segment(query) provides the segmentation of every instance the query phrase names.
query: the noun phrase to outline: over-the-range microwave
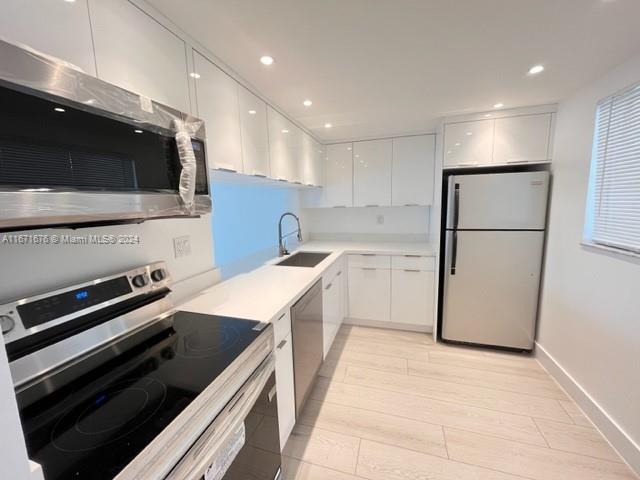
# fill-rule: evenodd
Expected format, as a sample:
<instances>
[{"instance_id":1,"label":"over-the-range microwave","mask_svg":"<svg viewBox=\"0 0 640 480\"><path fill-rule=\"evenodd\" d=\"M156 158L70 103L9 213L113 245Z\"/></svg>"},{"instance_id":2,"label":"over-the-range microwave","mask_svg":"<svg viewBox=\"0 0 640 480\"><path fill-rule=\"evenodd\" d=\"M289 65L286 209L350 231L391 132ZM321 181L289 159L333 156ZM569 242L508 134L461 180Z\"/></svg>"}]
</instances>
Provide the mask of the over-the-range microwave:
<instances>
[{"instance_id":1,"label":"over-the-range microwave","mask_svg":"<svg viewBox=\"0 0 640 480\"><path fill-rule=\"evenodd\" d=\"M212 211L205 151L205 132L203 122L196 118L88 75L67 64L31 50L0 41L0 231L12 231L55 226L81 226L135 222L156 218L197 216Z\"/></svg>"}]
</instances>

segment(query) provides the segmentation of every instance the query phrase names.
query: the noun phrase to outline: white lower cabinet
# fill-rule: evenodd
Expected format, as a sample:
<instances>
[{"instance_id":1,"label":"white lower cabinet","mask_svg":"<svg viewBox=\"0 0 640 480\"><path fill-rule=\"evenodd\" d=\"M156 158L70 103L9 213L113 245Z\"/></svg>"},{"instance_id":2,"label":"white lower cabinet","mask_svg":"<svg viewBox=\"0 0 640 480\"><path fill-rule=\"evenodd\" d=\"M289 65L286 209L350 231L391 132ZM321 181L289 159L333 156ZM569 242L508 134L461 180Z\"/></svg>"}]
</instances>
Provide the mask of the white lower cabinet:
<instances>
[{"instance_id":1,"label":"white lower cabinet","mask_svg":"<svg viewBox=\"0 0 640 480\"><path fill-rule=\"evenodd\" d=\"M279 426L280 442L281 449L283 449L296 421L295 408L294 374L293 363L292 340L291 331L288 335L277 344L275 352L276 362L275 368L277 389L277 401Z\"/></svg>"},{"instance_id":2,"label":"white lower cabinet","mask_svg":"<svg viewBox=\"0 0 640 480\"><path fill-rule=\"evenodd\" d=\"M348 277L349 317L357 319L361 319L386 322L390 322L391 288L391 276L389 268L350 266L348 270Z\"/></svg>"},{"instance_id":3,"label":"white lower cabinet","mask_svg":"<svg viewBox=\"0 0 640 480\"><path fill-rule=\"evenodd\" d=\"M341 326L345 316L344 303L344 282L345 274L344 263L341 258L331 267L323 277L323 346L324 356L325 358L330 349L338 331Z\"/></svg>"},{"instance_id":4,"label":"white lower cabinet","mask_svg":"<svg viewBox=\"0 0 640 480\"><path fill-rule=\"evenodd\" d=\"M403 269L401 270L392 270L391 277L391 322L426 327L431 327L433 323L434 275L434 271L425 271L414 269Z\"/></svg>"}]
</instances>

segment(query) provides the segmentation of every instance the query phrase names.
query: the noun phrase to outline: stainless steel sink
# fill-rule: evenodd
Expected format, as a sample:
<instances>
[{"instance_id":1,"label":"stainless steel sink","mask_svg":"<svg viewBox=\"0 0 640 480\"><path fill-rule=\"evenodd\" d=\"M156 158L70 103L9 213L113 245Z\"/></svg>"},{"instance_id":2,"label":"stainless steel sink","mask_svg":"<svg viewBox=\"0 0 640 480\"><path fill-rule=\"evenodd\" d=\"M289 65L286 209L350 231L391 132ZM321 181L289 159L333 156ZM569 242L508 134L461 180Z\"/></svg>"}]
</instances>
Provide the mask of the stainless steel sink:
<instances>
[{"instance_id":1,"label":"stainless steel sink","mask_svg":"<svg viewBox=\"0 0 640 480\"><path fill-rule=\"evenodd\" d=\"M311 268L317 265L332 253L330 252L298 252L277 263L276 266L281 266L307 267Z\"/></svg>"}]
</instances>

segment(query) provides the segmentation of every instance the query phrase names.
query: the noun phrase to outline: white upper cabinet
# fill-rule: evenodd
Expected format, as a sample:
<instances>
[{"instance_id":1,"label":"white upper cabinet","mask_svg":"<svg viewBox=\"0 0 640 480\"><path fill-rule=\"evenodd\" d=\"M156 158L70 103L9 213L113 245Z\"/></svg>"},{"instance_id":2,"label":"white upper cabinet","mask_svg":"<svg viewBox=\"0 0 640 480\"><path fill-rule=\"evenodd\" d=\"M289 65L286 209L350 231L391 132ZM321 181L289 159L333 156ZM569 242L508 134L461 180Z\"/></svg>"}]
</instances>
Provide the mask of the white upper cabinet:
<instances>
[{"instance_id":1,"label":"white upper cabinet","mask_svg":"<svg viewBox=\"0 0 640 480\"><path fill-rule=\"evenodd\" d=\"M544 114L515 116L495 120L495 130L493 154L493 163L499 164L544 161L549 160L549 140L551 128L551 113Z\"/></svg>"},{"instance_id":2,"label":"white upper cabinet","mask_svg":"<svg viewBox=\"0 0 640 480\"><path fill-rule=\"evenodd\" d=\"M358 207L373 206L391 206L392 145L392 139L370 141L355 142L353 146L354 182L354 206Z\"/></svg>"},{"instance_id":3,"label":"white upper cabinet","mask_svg":"<svg viewBox=\"0 0 640 480\"><path fill-rule=\"evenodd\" d=\"M87 0L79 0L75 2L31 0L3 0L0 4L0 30L2 37L8 41L27 45L46 54L51 55L73 64L92 76L96 74L92 39Z\"/></svg>"},{"instance_id":4,"label":"white upper cabinet","mask_svg":"<svg viewBox=\"0 0 640 480\"><path fill-rule=\"evenodd\" d=\"M270 175L269 163L269 150L267 124L267 111L265 102L249 91L242 86L238 86L239 92L239 108L244 173L256 176L267 177Z\"/></svg>"},{"instance_id":5,"label":"white upper cabinet","mask_svg":"<svg viewBox=\"0 0 640 480\"><path fill-rule=\"evenodd\" d=\"M343 143L341 144L334 144L326 146L326 154L323 163L324 176L323 203L324 207L349 207L353 206L353 143Z\"/></svg>"},{"instance_id":6,"label":"white upper cabinet","mask_svg":"<svg viewBox=\"0 0 640 480\"><path fill-rule=\"evenodd\" d=\"M447 124L445 128L444 139L444 166L480 165L492 163L492 158L494 123L493 119L467 122Z\"/></svg>"},{"instance_id":7,"label":"white upper cabinet","mask_svg":"<svg viewBox=\"0 0 640 480\"><path fill-rule=\"evenodd\" d=\"M314 141L314 166L312 170L312 184L316 186L324 186L324 182L323 167L325 161L326 155L326 147L317 142Z\"/></svg>"},{"instance_id":8,"label":"white upper cabinet","mask_svg":"<svg viewBox=\"0 0 640 480\"><path fill-rule=\"evenodd\" d=\"M300 181L305 185L310 186L322 186L322 163L323 147L308 134L306 132L302 132L301 169L301 177Z\"/></svg>"},{"instance_id":9,"label":"white upper cabinet","mask_svg":"<svg viewBox=\"0 0 640 480\"><path fill-rule=\"evenodd\" d=\"M422 135L409 137L393 138L392 190L392 202L393 206L428 205L433 204L434 185L435 151L435 135Z\"/></svg>"},{"instance_id":10,"label":"white upper cabinet","mask_svg":"<svg viewBox=\"0 0 640 480\"><path fill-rule=\"evenodd\" d=\"M269 142L270 152L270 172L271 178L282 181L295 182L299 182L299 160L301 152L302 132L286 118L272 108L267 106Z\"/></svg>"},{"instance_id":11,"label":"white upper cabinet","mask_svg":"<svg viewBox=\"0 0 640 480\"><path fill-rule=\"evenodd\" d=\"M243 169L237 83L214 64L198 53L194 51L194 68L199 77L196 81L197 114L205 123L207 142L207 151L208 163L211 168L222 169L242 173Z\"/></svg>"},{"instance_id":12,"label":"white upper cabinet","mask_svg":"<svg viewBox=\"0 0 640 480\"><path fill-rule=\"evenodd\" d=\"M94 43L98 77L104 80L172 107L184 112L190 112L187 63L185 42L128 1L124 0L91 0L89 6Z\"/></svg>"}]
</instances>

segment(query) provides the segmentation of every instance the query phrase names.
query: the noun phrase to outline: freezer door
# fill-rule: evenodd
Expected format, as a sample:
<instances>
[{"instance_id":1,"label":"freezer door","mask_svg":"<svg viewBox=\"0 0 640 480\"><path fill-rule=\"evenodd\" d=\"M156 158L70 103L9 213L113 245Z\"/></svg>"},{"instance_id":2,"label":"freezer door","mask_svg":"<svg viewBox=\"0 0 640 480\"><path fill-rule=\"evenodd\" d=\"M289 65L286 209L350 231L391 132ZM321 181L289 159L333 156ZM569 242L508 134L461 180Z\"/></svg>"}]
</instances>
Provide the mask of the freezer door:
<instances>
[{"instance_id":1,"label":"freezer door","mask_svg":"<svg viewBox=\"0 0 640 480\"><path fill-rule=\"evenodd\" d=\"M547 171L531 172L458 175L449 177L447 224L447 228L492 230L490 229L528 229L532 230L545 228L549 175ZM457 212L457 227L454 226Z\"/></svg>"},{"instance_id":2,"label":"freezer door","mask_svg":"<svg viewBox=\"0 0 640 480\"><path fill-rule=\"evenodd\" d=\"M529 350L533 347L537 309L544 231L448 231L446 240L445 282L442 338L448 340Z\"/></svg>"}]
</instances>

